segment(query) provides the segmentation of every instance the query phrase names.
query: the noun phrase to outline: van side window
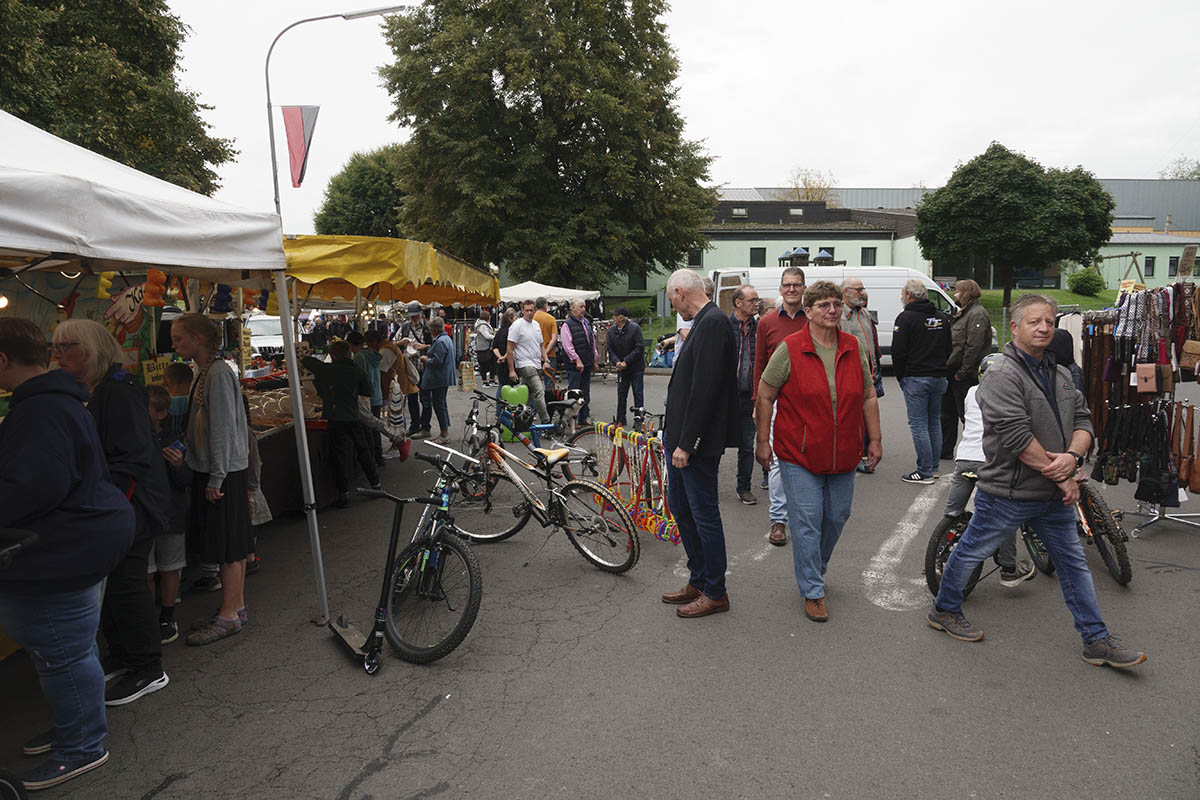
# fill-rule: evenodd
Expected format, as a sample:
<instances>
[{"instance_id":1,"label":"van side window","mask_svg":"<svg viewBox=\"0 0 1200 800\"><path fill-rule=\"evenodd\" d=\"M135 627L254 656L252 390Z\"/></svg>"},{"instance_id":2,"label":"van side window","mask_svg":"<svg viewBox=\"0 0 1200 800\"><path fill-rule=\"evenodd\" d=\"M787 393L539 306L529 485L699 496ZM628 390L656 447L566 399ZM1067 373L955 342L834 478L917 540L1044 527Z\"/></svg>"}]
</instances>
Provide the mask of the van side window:
<instances>
[{"instance_id":1,"label":"van side window","mask_svg":"<svg viewBox=\"0 0 1200 800\"><path fill-rule=\"evenodd\" d=\"M939 310L949 315L953 315L955 308L951 303L942 293L930 290L927 296Z\"/></svg>"}]
</instances>

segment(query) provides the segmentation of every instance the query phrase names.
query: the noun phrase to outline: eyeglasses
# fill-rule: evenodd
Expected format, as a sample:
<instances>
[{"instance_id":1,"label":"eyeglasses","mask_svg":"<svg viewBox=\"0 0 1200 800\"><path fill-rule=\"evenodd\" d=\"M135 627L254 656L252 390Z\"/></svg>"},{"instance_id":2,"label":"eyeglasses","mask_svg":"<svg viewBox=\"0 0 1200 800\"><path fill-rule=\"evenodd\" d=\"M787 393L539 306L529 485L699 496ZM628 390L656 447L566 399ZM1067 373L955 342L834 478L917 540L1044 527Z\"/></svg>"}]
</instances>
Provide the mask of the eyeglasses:
<instances>
[{"instance_id":1,"label":"eyeglasses","mask_svg":"<svg viewBox=\"0 0 1200 800\"><path fill-rule=\"evenodd\" d=\"M52 347L53 351L58 352L64 352L74 346L78 345L78 342L62 342L53 344Z\"/></svg>"},{"instance_id":2,"label":"eyeglasses","mask_svg":"<svg viewBox=\"0 0 1200 800\"><path fill-rule=\"evenodd\" d=\"M840 310L844 307L842 301L831 300L815 303L813 304L813 308L820 312L826 312L830 310Z\"/></svg>"},{"instance_id":3,"label":"eyeglasses","mask_svg":"<svg viewBox=\"0 0 1200 800\"><path fill-rule=\"evenodd\" d=\"M805 283L784 283L780 285L782 291L795 291L802 292L805 288Z\"/></svg>"}]
</instances>

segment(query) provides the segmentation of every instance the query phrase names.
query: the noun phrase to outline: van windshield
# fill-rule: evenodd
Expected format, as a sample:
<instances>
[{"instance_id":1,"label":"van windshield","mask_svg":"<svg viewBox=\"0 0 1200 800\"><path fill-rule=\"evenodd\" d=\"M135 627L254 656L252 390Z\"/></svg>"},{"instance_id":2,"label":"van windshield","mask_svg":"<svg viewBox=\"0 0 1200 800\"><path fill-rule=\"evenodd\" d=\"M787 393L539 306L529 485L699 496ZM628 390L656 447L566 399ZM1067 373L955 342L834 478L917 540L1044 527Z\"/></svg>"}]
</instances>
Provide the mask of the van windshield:
<instances>
[{"instance_id":1,"label":"van windshield","mask_svg":"<svg viewBox=\"0 0 1200 800\"><path fill-rule=\"evenodd\" d=\"M948 298L944 296L941 292L930 290L928 293L929 300L941 311L949 315L953 315L957 309Z\"/></svg>"}]
</instances>

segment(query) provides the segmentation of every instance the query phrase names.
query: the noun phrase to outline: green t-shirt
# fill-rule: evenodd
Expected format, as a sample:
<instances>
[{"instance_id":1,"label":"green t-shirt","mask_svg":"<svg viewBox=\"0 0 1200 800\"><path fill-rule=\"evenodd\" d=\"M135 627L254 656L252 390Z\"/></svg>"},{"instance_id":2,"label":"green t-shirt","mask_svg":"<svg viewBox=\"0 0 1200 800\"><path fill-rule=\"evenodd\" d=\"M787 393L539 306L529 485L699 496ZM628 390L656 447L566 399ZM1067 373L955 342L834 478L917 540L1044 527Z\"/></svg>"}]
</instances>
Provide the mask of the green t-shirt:
<instances>
[{"instance_id":1,"label":"green t-shirt","mask_svg":"<svg viewBox=\"0 0 1200 800\"><path fill-rule=\"evenodd\" d=\"M786 342L779 344L766 365L761 377L767 384L780 389L790 376L790 358ZM836 386L834 374L835 366L836 346L827 348L814 340L814 348L824 366L828 382L833 410L836 418ZM860 341L858 348L864 383L864 399L876 396L867 354Z\"/></svg>"}]
</instances>

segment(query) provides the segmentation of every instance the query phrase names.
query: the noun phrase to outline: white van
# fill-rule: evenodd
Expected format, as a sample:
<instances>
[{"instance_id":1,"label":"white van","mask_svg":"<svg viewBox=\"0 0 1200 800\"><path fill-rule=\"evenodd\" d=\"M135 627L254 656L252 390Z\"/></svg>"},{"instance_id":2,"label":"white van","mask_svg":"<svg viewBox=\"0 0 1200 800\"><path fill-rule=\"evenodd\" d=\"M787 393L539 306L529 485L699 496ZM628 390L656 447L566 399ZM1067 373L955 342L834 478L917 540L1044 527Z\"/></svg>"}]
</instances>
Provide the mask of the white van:
<instances>
[{"instance_id":1,"label":"white van","mask_svg":"<svg viewBox=\"0 0 1200 800\"><path fill-rule=\"evenodd\" d=\"M839 285L850 277L861 279L869 298L868 309L876 320L883 365L891 365L891 343L895 317L901 312L900 292L906 281L916 278L928 288L928 299L939 309L951 317L959 307L944 290L927 275L909 268L890 266L861 267L837 266L804 266L805 282L810 285L819 280L827 280ZM720 308L728 314L733 310L732 294L740 285L749 284L770 304L777 299L784 267L769 268L714 270L709 274L717 290L716 301Z\"/></svg>"}]
</instances>

